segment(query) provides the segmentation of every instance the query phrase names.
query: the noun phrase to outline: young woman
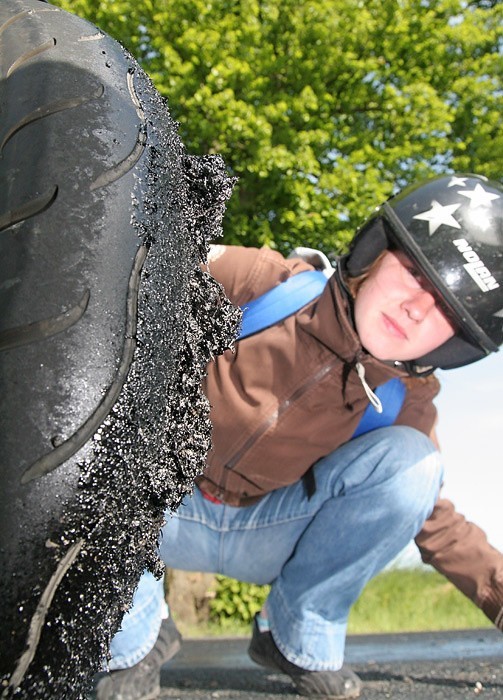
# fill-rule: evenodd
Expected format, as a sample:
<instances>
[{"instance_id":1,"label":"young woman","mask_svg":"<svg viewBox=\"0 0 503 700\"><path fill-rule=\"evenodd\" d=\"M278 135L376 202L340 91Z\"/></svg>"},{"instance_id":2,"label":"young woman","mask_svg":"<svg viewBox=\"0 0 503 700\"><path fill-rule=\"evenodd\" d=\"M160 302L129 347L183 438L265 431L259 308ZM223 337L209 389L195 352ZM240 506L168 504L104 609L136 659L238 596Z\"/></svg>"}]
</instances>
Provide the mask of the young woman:
<instances>
[{"instance_id":1,"label":"young woman","mask_svg":"<svg viewBox=\"0 0 503 700\"><path fill-rule=\"evenodd\" d=\"M195 490L174 515L169 514L160 539L160 554L168 567L222 573L238 579L273 585L265 608L255 622L249 653L257 663L288 673L300 694L336 698L357 697L362 684L343 662L348 613L366 583L415 537L423 556L460 587L502 629L503 556L488 544L483 533L454 512L451 504L438 498L443 472L434 439L435 409L432 401L439 388L433 369L462 366L497 350L503 339L503 188L478 176L440 177L408 189L379 208L354 239L349 255L342 258L320 296L286 319L243 340L208 366L205 390L211 405L214 444ZM162 588L147 576L140 584L133 609L112 645L112 670L98 685L98 698L154 698L159 686L159 666L179 648L179 636L171 620L162 624ZM286 259L272 251L216 246L209 255L209 272L222 283L230 300L241 307L277 285L311 267L301 259ZM402 379L407 390L395 424L352 438L369 401L380 411L375 389L394 376Z\"/></svg>"}]
</instances>

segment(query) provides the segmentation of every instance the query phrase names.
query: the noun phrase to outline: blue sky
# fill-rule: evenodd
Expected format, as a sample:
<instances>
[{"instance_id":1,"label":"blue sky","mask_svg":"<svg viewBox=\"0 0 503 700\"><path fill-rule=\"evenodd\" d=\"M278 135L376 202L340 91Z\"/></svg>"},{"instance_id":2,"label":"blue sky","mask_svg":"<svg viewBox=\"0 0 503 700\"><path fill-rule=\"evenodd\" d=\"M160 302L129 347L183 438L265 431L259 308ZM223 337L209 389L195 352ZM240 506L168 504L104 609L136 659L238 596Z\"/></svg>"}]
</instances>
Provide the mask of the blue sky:
<instances>
[{"instance_id":1,"label":"blue sky","mask_svg":"<svg viewBox=\"0 0 503 700\"><path fill-rule=\"evenodd\" d=\"M485 530L492 544L503 552L503 536L501 494L503 490L503 460L502 456L503 430L503 350L473 365L449 371L437 372L443 388L436 401L439 414L438 433L445 465L445 481L444 494L452 500L460 512Z\"/></svg>"},{"instance_id":2,"label":"blue sky","mask_svg":"<svg viewBox=\"0 0 503 700\"><path fill-rule=\"evenodd\" d=\"M464 368L436 372L443 388L435 401L439 414L439 421L437 431L444 460L445 473L443 494L452 500L458 511L485 531L491 544L503 552L503 536L501 494L503 490L503 461L501 448L503 435L503 350ZM390 566L415 566L421 562L417 548L412 541Z\"/></svg>"}]
</instances>

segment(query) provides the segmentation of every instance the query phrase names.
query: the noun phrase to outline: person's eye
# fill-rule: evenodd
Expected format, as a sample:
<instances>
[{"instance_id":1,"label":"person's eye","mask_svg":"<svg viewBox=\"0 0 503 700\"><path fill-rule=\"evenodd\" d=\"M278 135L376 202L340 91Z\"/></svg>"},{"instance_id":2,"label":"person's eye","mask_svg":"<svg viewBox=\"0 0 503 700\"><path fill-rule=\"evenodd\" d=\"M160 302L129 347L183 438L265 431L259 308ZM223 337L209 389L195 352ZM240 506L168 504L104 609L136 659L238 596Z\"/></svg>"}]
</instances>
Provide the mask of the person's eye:
<instances>
[{"instance_id":1,"label":"person's eye","mask_svg":"<svg viewBox=\"0 0 503 700\"><path fill-rule=\"evenodd\" d=\"M406 269L410 276L417 280L420 284L424 283L424 278L420 271L416 268L414 266L410 265L411 266L406 266Z\"/></svg>"}]
</instances>

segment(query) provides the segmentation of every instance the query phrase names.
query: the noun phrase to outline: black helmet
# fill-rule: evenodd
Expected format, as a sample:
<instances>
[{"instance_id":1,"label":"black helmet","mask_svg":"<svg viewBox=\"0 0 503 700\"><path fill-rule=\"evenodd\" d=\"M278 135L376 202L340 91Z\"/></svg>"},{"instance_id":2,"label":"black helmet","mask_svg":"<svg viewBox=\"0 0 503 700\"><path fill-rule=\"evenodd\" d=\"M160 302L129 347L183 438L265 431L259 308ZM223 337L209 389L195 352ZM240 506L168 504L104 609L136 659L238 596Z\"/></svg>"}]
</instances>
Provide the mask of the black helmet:
<instances>
[{"instance_id":1,"label":"black helmet","mask_svg":"<svg viewBox=\"0 0 503 700\"><path fill-rule=\"evenodd\" d=\"M458 174L451 176L442 176L407 188L377 209L369 221L357 232L343 265L344 273L352 277L359 276L386 248L397 248L404 251L438 292L448 312L460 330L453 338L426 356L416 359L409 367L418 374L438 367L447 369L471 363L498 349L503 342L503 187L498 183L477 175Z\"/></svg>"}]
</instances>

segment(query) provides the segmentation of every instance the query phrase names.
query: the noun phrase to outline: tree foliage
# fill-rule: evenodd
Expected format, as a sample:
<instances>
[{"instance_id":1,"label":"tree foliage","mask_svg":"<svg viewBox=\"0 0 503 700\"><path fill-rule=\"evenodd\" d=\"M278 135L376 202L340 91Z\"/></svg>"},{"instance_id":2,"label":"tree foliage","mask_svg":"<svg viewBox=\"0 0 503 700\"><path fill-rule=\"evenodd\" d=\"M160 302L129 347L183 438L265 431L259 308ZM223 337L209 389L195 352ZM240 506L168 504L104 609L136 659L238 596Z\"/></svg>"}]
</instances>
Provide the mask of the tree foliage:
<instances>
[{"instance_id":1,"label":"tree foliage","mask_svg":"<svg viewBox=\"0 0 503 700\"><path fill-rule=\"evenodd\" d=\"M339 252L371 210L402 185L435 172L477 172L499 180L503 161L502 108L502 79L503 5L497 2L456 0L187 0L55 0L63 8L87 18L124 44L138 59L168 102L188 150L194 153L220 153L239 181L228 208L225 226L225 242L273 246L285 251L296 245L309 245Z\"/></svg>"}]
</instances>

